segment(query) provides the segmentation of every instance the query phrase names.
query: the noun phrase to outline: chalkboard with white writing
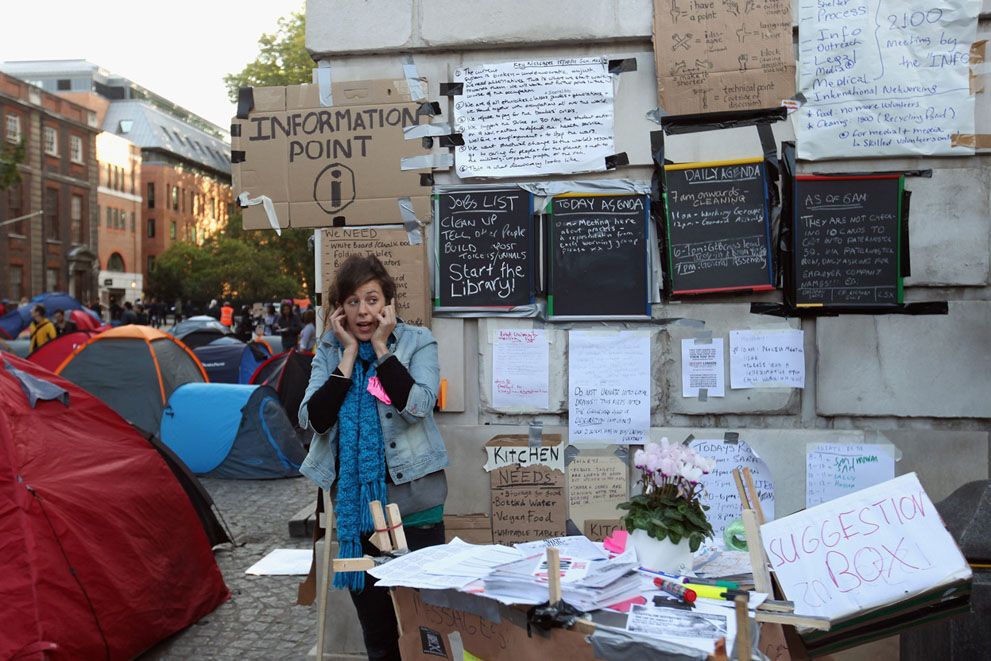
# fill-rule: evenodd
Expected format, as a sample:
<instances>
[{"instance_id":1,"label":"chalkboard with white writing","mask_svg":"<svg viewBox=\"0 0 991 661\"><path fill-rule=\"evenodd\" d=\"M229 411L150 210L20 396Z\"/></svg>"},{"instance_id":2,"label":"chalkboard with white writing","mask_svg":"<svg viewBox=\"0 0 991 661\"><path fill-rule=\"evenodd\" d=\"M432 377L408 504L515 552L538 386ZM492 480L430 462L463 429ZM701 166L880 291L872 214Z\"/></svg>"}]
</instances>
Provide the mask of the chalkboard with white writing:
<instances>
[{"instance_id":1,"label":"chalkboard with white writing","mask_svg":"<svg viewBox=\"0 0 991 661\"><path fill-rule=\"evenodd\" d=\"M477 189L435 193L436 269L435 308L461 310L501 308L505 309L532 304L534 296L533 207L532 194L519 188Z\"/></svg>"},{"instance_id":2,"label":"chalkboard with white writing","mask_svg":"<svg viewBox=\"0 0 991 661\"><path fill-rule=\"evenodd\" d=\"M612 317L641 318L649 316L648 220L649 216L649 198L645 195L569 195L552 197L551 212L548 216L549 230L548 314L552 317Z\"/></svg>"},{"instance_id":3,"label":"chalkboard with white writing","mask_svg":"<svg viewBox=\"0 0 991 661\"><path fill-rule=\"evenodd\" d=\"M834 176L798 175L794 185L793 258L791 296L796 306L856 307L863 306L894 306L902 303L902 280L900 258L901 203L904 178L898 175Z\"/></svg>"},{"instance_id":4,"label":"chalkboard with white writing","mask_svg":"<svg viewBox=\"0 0 991 661\"><path fill-rule=\"evenodd\" d=\"M767 188L767 172L762 158L745 160L665 165L664 172L666 214L667 270L673 295L707 293L737 290L768 290L774 287Z\"/></svg>"}]
</instances>

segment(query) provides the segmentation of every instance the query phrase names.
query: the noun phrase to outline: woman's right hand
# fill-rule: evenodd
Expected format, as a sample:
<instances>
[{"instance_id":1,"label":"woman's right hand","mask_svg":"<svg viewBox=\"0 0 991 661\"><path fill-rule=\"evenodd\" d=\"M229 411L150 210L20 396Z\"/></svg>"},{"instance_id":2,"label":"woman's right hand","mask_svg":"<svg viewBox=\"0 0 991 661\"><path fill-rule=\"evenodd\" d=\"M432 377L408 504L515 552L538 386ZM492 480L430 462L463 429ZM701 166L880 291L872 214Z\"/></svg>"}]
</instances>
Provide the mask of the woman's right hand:
<instances>
[{"instance_id":1,"label":"woman's right hand","mask_svg":"<svg viewBox=\"0 0 991 661\"><path fill-rule=\"evenodd\" d=\"M346 316L343 307L337 307L330 317L331 325L335 336L342 346L345 351L351 350L356 351L358 347L357 339L346 329Z\"/></svg>"}]
</instances>

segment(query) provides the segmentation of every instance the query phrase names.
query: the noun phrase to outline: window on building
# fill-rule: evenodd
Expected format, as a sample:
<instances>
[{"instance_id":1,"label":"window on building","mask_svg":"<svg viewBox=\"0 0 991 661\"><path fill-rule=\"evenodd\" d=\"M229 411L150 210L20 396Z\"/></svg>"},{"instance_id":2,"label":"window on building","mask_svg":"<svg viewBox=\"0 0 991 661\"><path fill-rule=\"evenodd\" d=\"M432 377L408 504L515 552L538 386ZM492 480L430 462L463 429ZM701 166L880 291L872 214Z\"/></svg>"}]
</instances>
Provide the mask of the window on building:
<instances>
[{"instance_id":1,"label":"window on building","mask_svg":"<svg viewBox=\"0 0 991 661\"><path fill-rule=\"evenodd\" d=\"M130 214L130 229L133 233L136 229L136 219L137 213L136 212Z\"/></svg>"},{"instance_id":2,"label":"window on building","mask_svg":"<svg viewBox=\"0 0 991 661\"><path fill-rule=\"evenodd\" d=\"M147 273L151 273L153 270L155 262L155 256L150 254L147 258Z\"/></svg>"},{"instance_id":3,"label":"window on building","mask_svg":"<svg viewBox=\"0 0 991 661\"><path fill-rule=\"evenodd\" d=\"M46 291L60 291L61 289L59 281L60 279L60 269L51 267L46 269Z\"/></svg>"},{"instance_id":4,"label":"window on building","mask_svg":"<svg viewBox=\"0 0 991 661\"><path fill-rule=\"evenodd\" d=\"M19 301L25 294L23 286L23 267L20 265L12 265L9 269L9 275L8 279L9 285L9 296L11 301Z\"/></svg>"},{"instance_id":5,"label":"window on building","mask_svg":"<svg viewBox=\"0 0 991 661\"><path fill-rule=\"evenodd\" d=\"M169 237L171 240L175 240L177 235L177 224L175 220L170 221L169 232Z\"/></svg>"},{"instance_id":6,"label":"window on building","mask_svg":"<svg viewBox=\"0 0 991 661\"><path fill-rule=\"evenodd\" d=\"M106 166L106 173L105 186L109 188L112 187L112 166L108 163Z\"/></svg>"},{"instance_id":7,"label":"window on building","mask_svg":"<svg viewBox=\"0 0 991 661\"><path fill-rule=\"evenodd\" d=\"M81 137L73 135L74 136L70 136L70 158L72 162L79 164L85 164L83 149L83 141Z\"/></svg>"},{"instance_id":8,"label":"window on building","mask_svg":"<svg viewBox=\"0 0 991 661\"><path fill-rule=\"evenodd\" d=\"M135 171L132 162L132 166L129 172L130 182L130 194L136 194L135 177Z\"/></svg>"},{"instance_id":9,"label":"window on building","mask_svg":"<svg viewBox=\"0 0 991 661\"><path fill-rule=\"evenodd\" d=\"M119 229L119 224L120 210L114 207L113 212L113 229Z\"/></svg>"},{"instance_id":10,"label":"window on building","mask_svg":"<svg viewBox=\"0 0 991 661\"><path fill-rule=\"evenodd\" d=\"M126 270L123 258L119 253L114 252L109 257L106 270L114 272L125 272Z\"/></svg>"},{"instance_id":11,"label":"window on building","mask_svg":"<svg viewBox=\"0 0 991 661\"><path fill-rule=\"evenodd\" d=\"M43 146L45 154L57 157L59 155L58 148L58 134L56 128L45 126L43 132Z\"/></svg>"},{"instance_id":12,"label":"window on building","mask_svg":"<svg viewBox=\"0 0 991 661\"><path fill-rule=\"evenodd\" d=\"M22 183L15 183L7 189L7 198L8 218L11 219L24 215ZM11 234L25 235L25 221L22 220L12 224Z\"/></svg>"},{"instance_id":13,"label":"window on building","mask_svg":"<svg viewBox=\"0 0 991 661\"><path fill-rule=\"evenodd\" d=\"M108 229L112 227L112 210L109 206L106 209L106 226Z\"/></svg>"},{"instance_id":14,"label":"window on building","mask_svg":"<svg viewBox=\"0 0 991 661\"><path fill-rule=\"evenodd\" d=\"M59 79L57 82L57 91L71 91L71 79Z\"/></svg>"},{"instance_id":15,"label":"window on building","mask_svg":"<svg viewBox=\"0 0 991 661\"><path fill-rule=\"evenodd\" d=\"M120 120L118 132L122 134L128 134L131 130L133 126L133 120Z\"/></svg>"},{"instance_id":16,"label":"window on building","mask_svg":"<svg viewBox=\"0 0 991 661\"><path fill-rule=\"evenodd\" d=\"M75 243L79 244L83 243L82 218L83 196L73 194L70 199L70 230L71 240Z\"/></svg>"},{"instance_id":17,"label":"window on building","mask_svg":"<svg viewBox=\"0 0 991 661\"><path fill-rule=\"evenodd\" d=\"M147 220L147 238L153 238L156 236L155 225L155 219L151 218Z\"/></svg>"},{"instance_id":18,"label":"window on building","mask_svg":"<svg viewBox=\"0 0 991 661\"><path fill-rule=\"evenodd\" d=\"M179 210L179 188L176 186L172 186L172 210L177 211Z\"/></svg>"},{"instance_id":19,"label":"window on building","mask_svg":"<svg viewBox=\"0 0 991 661\"><path fill-rule=\"evenodd\" d=\"M121 210L120 215L120 229L126 229L127 223L127 213L125 210Z\"/></svg>"},{"instance_id":20,"label":"window on building","mask_svg":"<svg viewBox=\"0 0 991 661\"><path fill-rule=\"evenodd\" d=\"M59 207L59 190L52 188L46 188L44 202L45 235L48 240L60 240Z\"/></svg>"},{"instance_id":21,"label":"window on building","mask_svg":"<svg viewBox=\"0 0 991 661\"><path fill-rule=\"evenodd\" d=\"M172 188L170 184L166 184L165 208L167 209L170 208L171 202L172 192Z\"/></svg>"},{"instance_id":22,"label":"window on building","mask_svg":"<svg viewBox=\"0 0 991 661\"><path fill-rule=\"evenodd\" d=\"M21 140L21 130L20 115L6 114L6 139L11 142L16 143Z\"/></svg>"},{"instance_id":23,"label":"window on building","mask_svg":"<svg viewBox=\"0 0 991 661\"><path fill-rule=\"evenodd\" d=\"M155 183L147 183L147 200L149 209L155 209Z\"/></svg>"},{"instance_id":24,"label":"window on building","mask_svg":"<svg viewBox=\"0 0 991 661\"><path fill-rule=\"evenodd\" d=\"M181 210L184 214L186 210L186 199L188 191L184 190L185 189L180 189Z\"/></svg>"}]
</instances>

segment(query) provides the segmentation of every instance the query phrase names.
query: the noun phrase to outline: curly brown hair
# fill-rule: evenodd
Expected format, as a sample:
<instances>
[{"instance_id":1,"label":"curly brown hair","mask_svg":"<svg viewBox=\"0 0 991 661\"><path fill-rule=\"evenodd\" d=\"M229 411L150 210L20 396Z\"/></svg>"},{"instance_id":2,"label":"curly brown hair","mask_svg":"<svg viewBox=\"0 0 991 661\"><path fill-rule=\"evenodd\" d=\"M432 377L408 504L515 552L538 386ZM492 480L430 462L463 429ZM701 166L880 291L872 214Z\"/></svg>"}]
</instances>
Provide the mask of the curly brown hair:
<instances>
[{"instance_id":1,"label":"curly brown hair","mask_svg":"<svg viewBox=\"0 0 991 661\"><path fill-rule=\"evenodd\" d=\"M374 280L380 284L386 302L390 304L396 295L396 286L395 281L378 258L371 254L366 255L352 254L345 259L337 268L328 296L329 305L327 309L332 310L342 305L345 299L366 283Z\"/></svg>"}]
</instances>

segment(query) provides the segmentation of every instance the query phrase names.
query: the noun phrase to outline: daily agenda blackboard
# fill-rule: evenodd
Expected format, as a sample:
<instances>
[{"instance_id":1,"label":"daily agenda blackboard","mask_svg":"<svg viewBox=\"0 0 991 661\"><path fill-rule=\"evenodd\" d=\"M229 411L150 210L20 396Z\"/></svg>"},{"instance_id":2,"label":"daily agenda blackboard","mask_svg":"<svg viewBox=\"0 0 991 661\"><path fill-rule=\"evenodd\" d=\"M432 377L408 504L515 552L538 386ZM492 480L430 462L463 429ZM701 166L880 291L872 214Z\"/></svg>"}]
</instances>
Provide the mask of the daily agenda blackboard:
<instances>
[{"instance_id":1,"label":"daily agenda blackboard","mask_svg":"<svg viewBox=\"0 0 991 661\"><path fill-rule=\"evenodd\" d=\"M646 195L585 195L571 194L553 197L547 220L550 251L548 269L548 314L552 317L649 317L648 223L650 202Z\"/></svg>"},{"instance_id":2,"label":"daily agenda blackboard","mask_svg":"<svg viewBox=\"0 0 991 661\"><path fill-rule=\"evenodd\" d=\"M766 170L762 159L664 165L667 260L667 270L673 294L694 294L738 290L768 290L774 288Z\"/></svg>"},{"instance_id":3,"label":"daily agenda blackboard","mask_svg":"<svg viewBox=\"0 0 991 661\"><path fill-rule=\"evenodd\" d=\"M475 309L509 308L531 304L534 296L533 205L532 194L519 188L505 189L479 189L435 194L436 261L437 267L435 308L440 309Z\"/></svg>"},{"instance_id":4,"label":"daily agenda blackboard","mask_svg":"<svg viewBox=\"0 0 991 661\"><path fill-rule=\"evenodd\" d=\"M798 175L795 179L794 193L792 295L796 306L893 306L902 303L902 282L900 260L901 202L905 179L898 175L829 176Z\"/></svg>"}]
</instances>

